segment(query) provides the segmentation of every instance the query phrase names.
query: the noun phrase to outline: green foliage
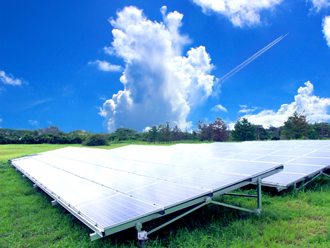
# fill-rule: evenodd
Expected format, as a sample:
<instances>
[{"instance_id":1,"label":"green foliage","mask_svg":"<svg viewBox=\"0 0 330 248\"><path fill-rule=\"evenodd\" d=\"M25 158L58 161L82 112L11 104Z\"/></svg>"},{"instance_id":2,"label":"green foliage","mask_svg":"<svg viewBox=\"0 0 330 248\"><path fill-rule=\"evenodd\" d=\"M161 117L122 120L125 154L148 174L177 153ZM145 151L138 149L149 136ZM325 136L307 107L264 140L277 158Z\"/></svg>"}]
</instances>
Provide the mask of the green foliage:
<instances>
[{"instance_id":1,"label":"green foliage","mask_svg":"<svg viewBox=\"0 0 330 248\"><path fill-rule=\"evenodd\" d=\"M24 134L24 135L21 140L23 144L32 144L36 143L35 139L33 138L35 137L29 134Z\"/></svg>"},{"instance_id":2,"label":"green foliage","mask_svg":"<svg viewBox=\"0 0 330 248\"><path fill-rule=\"evenodd\" d=\"M158 136L158 127L155 125L153 125L151 129L148 131L149 135L149 143L152 142L154 142L154 145L156 141Z\"/></svg>"},{"instance_id":3,"label":"green foliage","mask_svg":"<svg viewBox=\"0 0 330 248\"><path fill-rule=\"evenodd\" d=\"M198 137L200 141L213 141L211 140L218 141L227 141L229 137L229 134L228 127L222 119L218 117L215 121L209 124L205 123L199 119L197 123L198 132Z\"/></svg>"},{"instance_id":4,"label":"green foliage","mask_svg":"<svg viewBox=\"0 0 330 248\"><path fill-rule=\"evenodd\" d=\"M88 146L98 146L109 145L109 143L105 135L101 134L91 134L83 143L83 145Z\"/></svg>"},{"instance_id":5,"label":"green foliage","mask_svg":"<svg viewBox=\"0 0 330 248\"><path fill-rule=\"evenodd\" d=\"M0 134L0 144L6 144L7 142L6 138L1 132Z\"/></svg>"},{"instance_id":6,"label":"green foliage","mask_svg":"<svg viewBox=\"0 0 330 248\"><path fill-rule=\"evenodd\" d=\"M255 126L250 123L246 118L239 118L235 124L234 129L232 132L232 136L235 141L248 141L255 140L256 138L256 130Z\"/></svg>"},{"instance_id":7,"label":"green foliage","mask_svg":"<svg viewBox=\"0 0 330 248\"><path fill-rule=\"evenodd\" d=\"M299 114L295 111L292 117L291 115L286 122L284 123L283 132L284 136L285 134L286 139L299 139L307 137L308 129L308 124L306 118L306 116L301 113Z\"/></svg>"},{"instance_id":8,"label":"green foliage","mask_svg":"<svg viewBox=\"0 0 330 248\"><path fill-rule=\"evenodd\" d=\"M222 119L218 117L214 122L210 124L211 128L213 132L213 140L216 141L227 141L228 139L228 127Z\"/></svg>"},{"instance_id":9,"label":"green foliage","mask_svg":"<svg viewBox=\"0 0 330 248\"><path fill-rule=\"evenodd\" d=\"M261 125L253 125L255 126L256 134L256 139L259 140L268 140L270 137L269 131L268 133L267 130Z\"/></svg>"}]
</instances>

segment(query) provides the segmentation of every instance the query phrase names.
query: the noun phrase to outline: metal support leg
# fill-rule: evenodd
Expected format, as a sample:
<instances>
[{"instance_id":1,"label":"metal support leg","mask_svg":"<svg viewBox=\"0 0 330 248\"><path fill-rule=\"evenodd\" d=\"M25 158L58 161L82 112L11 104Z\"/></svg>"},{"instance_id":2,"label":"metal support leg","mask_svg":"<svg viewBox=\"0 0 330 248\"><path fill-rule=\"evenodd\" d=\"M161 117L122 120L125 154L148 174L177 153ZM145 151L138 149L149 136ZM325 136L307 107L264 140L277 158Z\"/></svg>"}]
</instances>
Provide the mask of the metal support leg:
<instances>
[{"instance_id":1,"label":"metal support leg","mask_svg":"<svg viewBox=\"0 0 330 248\"><path fill-rule=\"evenodd\" d=\"M51 202L52 206L54 206L58 204L59 203L55 200L54 200L52 201Z\"/></svg>"},{"instance_id":2,"label":"metal support leg","mask_svg":"<svg viewBox=\"0 0 330 248\"><path fill-rule=\"evenodd\" d=\"M142 230L142 222L141 224L140 222L136 224L136 228L138 233L138 239L140 242L140 244L141 248L143 248L145 245L146 241L148 238L148 234L147 232Z\"/></svg>"},{"instance_id":3,"label":"metal support leg","mask_svg":"<svg viewBox=\"0 0 330 248\"><path fill-rule=\"evenodd\" d=\"M293 185L293 189L296 191L298 191L297 188L297 184L295 182Z\"/></svg>"},{"instance_id":4,"label":"metal support leg","mask_svg":"<svg viewBox=\"0 0 330 248\"><path fill-rule=\"evenodd\" d=\"M257 209L255 209L255 212L259 215L260 215L262 210L262 206L260 205L262 205L261 196L262 195L261 188L261 178L258 178L257 183Z\"/></svg>"}]
</instances>

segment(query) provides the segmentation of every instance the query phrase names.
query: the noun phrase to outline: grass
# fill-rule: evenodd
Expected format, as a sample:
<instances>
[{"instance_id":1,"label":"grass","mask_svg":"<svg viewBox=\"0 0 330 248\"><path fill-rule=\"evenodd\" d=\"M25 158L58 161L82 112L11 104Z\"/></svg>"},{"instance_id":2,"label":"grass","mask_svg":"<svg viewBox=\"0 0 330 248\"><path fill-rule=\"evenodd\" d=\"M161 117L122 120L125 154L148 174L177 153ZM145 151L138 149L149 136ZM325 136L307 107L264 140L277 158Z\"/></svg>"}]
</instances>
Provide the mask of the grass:
<instances>
[{"instance_id":1,"label":"grass","mask_svg":"<svg viewBox=\"0 0 330 248\"><path fill-rule=\"evenodd\" d=\"M204 207L160 230L151 235L147 241L148 247L199 247L203 248L218 247L330 247L330 178L320 177L297 193L292 190L278 194L271 191L263 192L263 211L261 216L257 216L211 204ZM0 247L120 247L125 248L138 246L135 229L133 228L124 231L93 242L89 240L90 229L88 228L59 205L52 207L50 202L51 198L41 190L32 187L32 183L13 168L7 160L13 158L68 146L69 145L0 145ZM220 196L216 200L253 209L256 205L256 199L225 196ZM164 217L144 224L146 230L153 228L174 216L166 216ZM113 144L108 147L101 147L109 149L130 144L130 142ZM245 189L239 192L254 194L256 189Z\"/></svg>"}]
</instances>

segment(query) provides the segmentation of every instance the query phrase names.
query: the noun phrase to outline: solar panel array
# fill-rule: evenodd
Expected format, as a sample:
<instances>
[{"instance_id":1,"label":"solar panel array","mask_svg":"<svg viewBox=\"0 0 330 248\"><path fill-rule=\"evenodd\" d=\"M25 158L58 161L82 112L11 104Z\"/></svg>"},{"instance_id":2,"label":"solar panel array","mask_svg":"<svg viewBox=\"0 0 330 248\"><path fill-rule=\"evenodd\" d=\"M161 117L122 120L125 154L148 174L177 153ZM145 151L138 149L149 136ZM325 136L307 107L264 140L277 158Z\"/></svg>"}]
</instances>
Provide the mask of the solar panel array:
<instances>
[{"instance_id":1,"label":"solar panel array","mask_svg":"<svg viewBox=\"0 0 330 248\"><path fill-rule=\"evenodd\" d=\"M312 177L329 168L330 168L330 140L287 140L283 141L253 141L238 143L217 143L197 145L193 145L195 148L190 148L185 145L177 145L172 147L179 153L184 153L186 149L196 156L200 156L202 154L197 152L203 147L209 147L206 152L201 153L211 158L215 158L222 159L223 163L238 163L238 160L241 164L259 162L267 162L280 163L284 165L284 170L281 172L263 179L263 184L280 189L286 188L296 183Z\"/></svg>"},{"instance_id":2,"label":"solar panel array","mask_svg":"<svg viewBox=\"0 0 330 248\"><path fill-rule=\"evenodd\" d=\"M238 152L237 148L231 147L219 152L218 145L178 145L170 147L130 146L109 150L86 148L77 148L69 147L12 160L13 165L45 191L67 208L72 213L94 230L102 232L135 220L139 221L146 216L161 212L172 207L195 200L200 197L207 197L220 190L237 185L248 185L253 178L262 177L276 173L278 169L283 167L279 163L239 161L234 159L220 159L223 154L230 156Z\"/></svg>"}]
</instances>

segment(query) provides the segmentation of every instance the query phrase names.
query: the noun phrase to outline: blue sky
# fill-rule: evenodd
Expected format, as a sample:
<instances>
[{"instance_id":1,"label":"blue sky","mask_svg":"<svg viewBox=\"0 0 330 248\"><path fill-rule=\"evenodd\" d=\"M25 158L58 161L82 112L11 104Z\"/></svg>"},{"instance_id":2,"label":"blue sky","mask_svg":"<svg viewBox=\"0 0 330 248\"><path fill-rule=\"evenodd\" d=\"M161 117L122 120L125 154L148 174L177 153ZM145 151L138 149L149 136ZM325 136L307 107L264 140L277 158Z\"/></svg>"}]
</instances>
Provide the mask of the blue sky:
<instances>
[{"instance_id":1,"label":"blue sky","mask_svg":"<svg viewBox=\"0 0 330 248\"><path fill-rule=\"evenodd\" d=\"M330 0L292 1L288 0L240 1L217 0L147 1L138 0L134 1L10 1L0 0L0 128L27 129L45 128L53 124L66 132L79 129L97 132L111 132L120 127L130 127L140 132L149 126L167 121L184 129L195 128L199 118L206 122L214 121L216 117L222 117L231 127L239 115L248 118L253 124L280 126L295 111L304 112L311 122L330 121ZM283 39L235 73L224 82L219 79L276 39L288 33Z\"/></svg>"}]
</instances>

